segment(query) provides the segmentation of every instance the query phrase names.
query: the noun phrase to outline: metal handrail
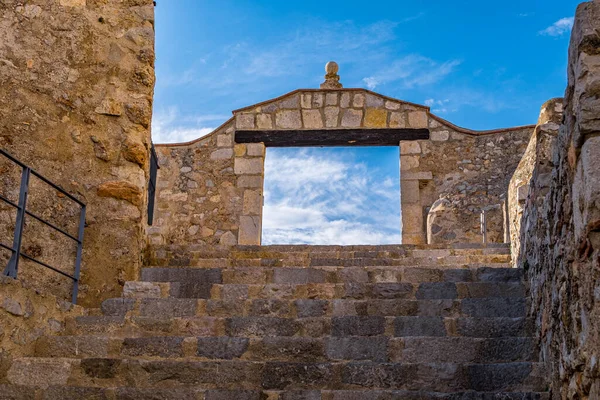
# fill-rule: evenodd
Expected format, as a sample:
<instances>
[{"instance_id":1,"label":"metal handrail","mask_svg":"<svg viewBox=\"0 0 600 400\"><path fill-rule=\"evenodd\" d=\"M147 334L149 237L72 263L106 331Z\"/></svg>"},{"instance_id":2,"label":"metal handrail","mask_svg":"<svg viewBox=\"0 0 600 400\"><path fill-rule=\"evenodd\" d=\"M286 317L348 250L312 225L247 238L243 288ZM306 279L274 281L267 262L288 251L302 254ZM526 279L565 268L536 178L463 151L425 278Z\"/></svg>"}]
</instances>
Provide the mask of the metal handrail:
<instances>
[{"instance_id":1,"label":"metal handrail","mask_svg":"<svg viewBox=\"0 0 600 400\"><path fill-rule=\"evenodd\" d=\"M150 156L151 154L150 163L150 176L148 188L148 208L147 212L148 216L147 222L149 226L153 226L154 212L155 199L156 189L156 185L158 170L160 167L157 154L153 143L152 142Z\"/></svg>"},{"instance_id":2,"label":"metal handrail","mask_svg":"<svg viewBox=\"0 0 600 400\"><path fill-rule=\"evenodd\" d=\"M19 260L22 257L73 280L72 302L76 304L79 286L84 234L86 210L86 204L81 201L28 166L15 158L4 150L0 149L0 154L12 162L22 168L20 190L18 204L1 195L0 200L9 205L17 209L17 215L14 232L13 245L9 246L0 242L0 247L12 252L11 257L4 271L4 275L17 279L18 274ZM71 239L77 243L77 249L75 263L75 270L73 276L59 269L37 259L21 251L22 239L26 216L29 216ZM29 192L29 184L31 175L36 177L53 188L61 193L80 206L79 223L77 237L70 234L63 229L45 220L39 216L27 210L27 200Z\"/></svg>"}]
</instances>

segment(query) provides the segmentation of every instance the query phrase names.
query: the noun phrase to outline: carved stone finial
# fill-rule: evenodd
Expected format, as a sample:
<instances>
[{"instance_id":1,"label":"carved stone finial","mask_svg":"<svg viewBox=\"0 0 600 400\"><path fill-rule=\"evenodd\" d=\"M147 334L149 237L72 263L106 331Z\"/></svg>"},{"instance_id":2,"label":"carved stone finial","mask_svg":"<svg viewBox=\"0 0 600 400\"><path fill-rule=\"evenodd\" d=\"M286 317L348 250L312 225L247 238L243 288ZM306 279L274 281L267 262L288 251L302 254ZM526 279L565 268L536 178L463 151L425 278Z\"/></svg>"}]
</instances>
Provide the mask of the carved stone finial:
<instances>
[{"instance_id":1,"label":"carved stone finial","mask_svg":"<svg viewBox=\"0 0 600 400\"><path fill-rule=\"evenodd\" d=\"M333 61L331 61L326 64L325 69L326 73L325 77L325 81L320 86L321 89L339 89L343 87L339 81L341 77L338 75L339 67L337 63Z\"/></svg>"}]
</instances>

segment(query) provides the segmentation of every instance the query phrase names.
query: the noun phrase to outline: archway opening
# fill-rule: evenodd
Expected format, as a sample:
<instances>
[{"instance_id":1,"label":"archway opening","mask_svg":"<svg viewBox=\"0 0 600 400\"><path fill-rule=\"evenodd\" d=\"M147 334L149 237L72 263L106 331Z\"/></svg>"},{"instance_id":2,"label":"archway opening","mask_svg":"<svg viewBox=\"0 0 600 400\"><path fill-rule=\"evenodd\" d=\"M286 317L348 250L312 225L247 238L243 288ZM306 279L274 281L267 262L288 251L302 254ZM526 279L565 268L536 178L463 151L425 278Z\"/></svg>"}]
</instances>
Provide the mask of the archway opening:
<instances>
[{"instance_id":1,"label":"archway opening","mask_svg":"<svg viewBox=\"0 0 600 400\"><path fill-rule=\"evenodd\" d=\"M381 244L399 244L401 239L399 147L345 147L301 148L294 147L278 148L267 148L265 168L262 244L301 244L324 245Z\"/></svg>"}]
</instances>

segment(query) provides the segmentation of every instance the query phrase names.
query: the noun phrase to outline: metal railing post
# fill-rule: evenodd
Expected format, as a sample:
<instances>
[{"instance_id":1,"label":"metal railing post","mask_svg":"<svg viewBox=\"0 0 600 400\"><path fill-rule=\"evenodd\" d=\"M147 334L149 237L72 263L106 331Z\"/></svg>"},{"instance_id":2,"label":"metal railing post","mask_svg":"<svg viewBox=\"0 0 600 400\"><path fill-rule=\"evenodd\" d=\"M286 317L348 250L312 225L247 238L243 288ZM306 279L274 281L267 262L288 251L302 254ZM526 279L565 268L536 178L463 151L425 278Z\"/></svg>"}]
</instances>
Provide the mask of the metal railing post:
<instances>
[{"instance_id":1,"label":"metal railing post","mask_svg":"<svg viewBox=\"0 0 600 400\"><path fill-rule=\"evenodd\" d=\"M78 238L76 258L75 265L74 278L74 282L72 296L72 303L75 304L77 303L78 290L79 286L80 275L82 256L84 233L86 213L86 206L82 205L80 213L80 217L78 231Z\"/></svg>"},{"instance_id":2,"label":"metal railing post","mask_svg":"<svg viewBox=\"0 0 600 400\"><path fill-rule=\"evenodd\" d=\"M25 222L27 199L29 188L29 182L31 173L31 169L28 167L23 167L22 171L20 191L14 234L12 253L11 257L5 269L4 274L5 275L16 279L18 274L18 269L21 250L22 236Z\"/></svg>"}]
</instances>

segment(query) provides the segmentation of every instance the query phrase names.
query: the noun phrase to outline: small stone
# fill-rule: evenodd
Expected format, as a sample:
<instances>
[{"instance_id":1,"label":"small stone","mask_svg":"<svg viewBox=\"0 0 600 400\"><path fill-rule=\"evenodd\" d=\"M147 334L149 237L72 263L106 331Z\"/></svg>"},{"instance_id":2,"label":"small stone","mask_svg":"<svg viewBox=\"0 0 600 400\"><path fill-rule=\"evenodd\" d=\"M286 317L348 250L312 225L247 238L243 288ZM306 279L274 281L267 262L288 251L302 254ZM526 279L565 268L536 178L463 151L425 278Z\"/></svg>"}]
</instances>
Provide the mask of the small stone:
<instances>
[{"instance_id":1,"label":"small stone","mask_svg":"<svg viewBox=\"0 0 600 400\"><path fill-rule=\"evenodd\" d=\"M343 127L351 128L352 127L360 127L362 122L363 110L345 109L344 112L341 123Z\"/></svg>"},{"instance_id":2,"label":"small stone","mask_svg":"<svg viewBox=\"0 0 600 400\"><path fill-rule=\"evenodd\" d=\"M113 99L107 98L102 101L102 102L95 110L95 112L102 115L115 116L122 116L122 104Z\"/></svg>"},{"instance_id":3,"label":"small stone","mask_svg":"<svg viewBox=\"0 0 600 400\"><path fill-rule=\"evenodd\" d=\"M188 228L188 234L191 236L193 236L197 234L200 228L198 225L192 225L192 226Z\"/></svg>"},{"instance_id":4,"label":"small stone","mask_svg":"<svg viewBox=\"0 0 600 400\"><path fill-rule=\"evenodd\" d=\"M192 171L192 168L187 166L183 167L180 170L181 173L188 173Z\"/></svg>"},{"instance_id":5,"label":"small stone","mask_svg":"<svg viewBox=\"0 0 600 400\"><path fill-rule=\"evenodd\" d=\"M149 151L146 148L142 143L135 142L130 139L128 139L124 142L122 152L123 156L126 160L134 163L140 166L140 167L144 167L148 158Z\"/></svg>"},{"instance_id":6,"label":"small stone","mask_svg":"<svg viewBox=\"0 0 600 400\"><path fill-rule=\"evenodd\" d=\"M71 132L71 136L74 142L80 144L78 143L82 143L81 134L79 130L77 129L76 129Z\"/></svg>"},{"instance_id":7,"label":"small stone","mask_svg":"<svg viewBox=\"0 0 600 400\"><path fill-rule=\"evenodd\" d=\"M303 110L302 115L304 126L304 128L309 129L318 129L323 127L323 123L321 114L319 110Z\"/></svg>"},{"instance_id":8,"label":"small stone","mask_svg":"<svg viewBox=\"0 0 600 400\"><path fill-rule=\"evenodd\" d=\"M85 7L86 5L86 0L60 0L60 4L61 6L70 7Z\"/></svg>"},{"instance_id":9,"label":"small stone","mask_svg":"<svg viewBox=\"0 0 600 400\"><path fill-rule=\"evenodd\" d=\"M276 117L276 125L278 128L289 129L301 129L302 127L300 111L296 110L282 110L277 112Z\"/></svg>"},{"instance_id":10,"label":"small stone","mask_svg":"<svg viewBox=\"0 0 600 400\"><path fill-rule=\"evenodd\" d=\"M233 246L237 244L237 240L235 236L232 232L229 231L225 233L220 237L219 244L225 246Z\"/></svg>"},{"instance_id":11,"label":"small stone","mask_svg":"<svg viewBox=\"0 0 600 400\"><path fill-rule=\"evenodd\" d=\"M3 302L2 306L7 312L13 315L19 316L23 316L25 313L20 303L17 301L11 298L6 297Z\"/></svg>"},{"instance_id":12,"label":"small stone","mask_svg":"<svg viewBox=\"0 0 600 400\"><path fill-rule=\"evenodd\" d=\"M209 237L214 235L214 230L211 229L205 226L203 226L201 232L201 236L204 238Z\"/></svg>"}]
</instances>

